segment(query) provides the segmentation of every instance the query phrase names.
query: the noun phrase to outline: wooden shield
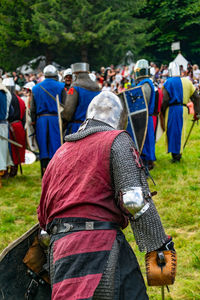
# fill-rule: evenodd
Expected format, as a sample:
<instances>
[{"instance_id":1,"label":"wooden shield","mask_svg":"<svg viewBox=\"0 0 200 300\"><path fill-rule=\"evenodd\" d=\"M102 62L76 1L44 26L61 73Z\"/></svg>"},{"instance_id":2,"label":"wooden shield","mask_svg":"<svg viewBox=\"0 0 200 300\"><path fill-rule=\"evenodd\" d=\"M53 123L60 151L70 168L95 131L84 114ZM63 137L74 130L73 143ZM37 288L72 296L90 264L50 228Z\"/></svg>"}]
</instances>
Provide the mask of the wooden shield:
<instances>
[{"instance_id":1,"label":"wooden shield","mask_svg":"<svg viewBox=\"0 0 200 300\"><path fill-rule=\"evenodd\" d=\"M20 300L24 299L45 300L51 300L51 287L48 283L41 279L38 279L32 271L32 274L23 261L30 247L33 243L35 238L38 234L39 228L39 224L37 224L28 231L18 239L5 248L0 255L0 299L13 300L19 299ZM24 297L29 289L34 293L35 293L33 298Z\"/></svg>"}]
</instances>

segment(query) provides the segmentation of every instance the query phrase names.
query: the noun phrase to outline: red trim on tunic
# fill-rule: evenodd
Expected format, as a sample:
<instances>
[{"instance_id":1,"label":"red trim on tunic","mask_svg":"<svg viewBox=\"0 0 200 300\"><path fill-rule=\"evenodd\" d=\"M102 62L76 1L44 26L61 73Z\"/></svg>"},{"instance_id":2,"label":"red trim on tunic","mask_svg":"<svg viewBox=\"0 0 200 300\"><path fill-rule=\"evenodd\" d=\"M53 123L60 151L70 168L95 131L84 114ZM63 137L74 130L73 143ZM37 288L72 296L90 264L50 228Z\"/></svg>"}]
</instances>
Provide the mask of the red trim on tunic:
<instances>
[{"instance_id":1,"label":"red trim on tunic","mask_svg":"<svg viewBox=\"0 0 200 300\"><path fill-rule=\"evenodd\" d=\"M74 91L74 88L73 87L69 89L68 92L69 95L73 95Z\"/></svg>"}]
</instances>

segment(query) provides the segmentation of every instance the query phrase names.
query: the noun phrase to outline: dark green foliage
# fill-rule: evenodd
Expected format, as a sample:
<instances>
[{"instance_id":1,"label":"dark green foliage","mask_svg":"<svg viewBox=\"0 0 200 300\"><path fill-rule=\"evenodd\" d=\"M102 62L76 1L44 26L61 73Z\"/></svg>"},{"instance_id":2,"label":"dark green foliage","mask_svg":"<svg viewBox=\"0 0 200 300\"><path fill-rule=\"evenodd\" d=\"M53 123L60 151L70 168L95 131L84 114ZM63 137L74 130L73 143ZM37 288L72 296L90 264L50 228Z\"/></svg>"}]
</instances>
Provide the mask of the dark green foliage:
<instances>
[{"instance_id":1,"label":"dark green foliage","mask_svg":"<svg viewBox=\"0 0 200 300\"><path fill-rule=\"evenodd\" d=\"M67 0L69 1L53 0L18 1L10 0L11 1L2 0L1 5L1 15L0 50L0 65L4 68L10 68L26 62L27 57L35 58L38 54L46 56L48 62L55 60L64 66L76 61L89 61L93 67L98 67L102 64L118 63L128 50L137 54L139 50L144 47L143 39L145 34L144 29L147 25L143 19L137 19L139 10L143 5L145 1L123 1L123 6L120 1L111 1Z\"/></svg>"},{"instance_id":2,"label":"dark green foliage","mask_svg":"<svg viewBox=\"0 0 200 300\"><path fill-rule=\"evenodd\" d=\"M143 57L161 63L167 63L173 59L176 54L171 52L171 42L181 41L181 51L185 57L193 62L200 63L199 47L200 41L200 0L168 0L162 1L146 0L126 0L122 1L116 0L112 1L108 0L66 0L0 0L0 69L12 70L38 55L45 55L48 63L55 61L66 67L77 61L89 61L92 69L98 69L102 65L119 64L129 49L133 52L135 60Z\"/></svg>"},{"instance_id":3,"label":"dark green foliage","mask_svg":"<svg viewBox=\"0 0 200 300\"><path fill-rule=\"evenodd\" d=\"M171 43L174 42L180 41L181 51L184 56L193 63L200 63L200 55L199 57L200 49L199 47L200 43L200 38L199 34L200 30L200 0L170 0L160 1L148 0L145 7L141 12L142 16L153 21L152 26L148 30L151 35L150 40L146 42L145 52L151 60L154 60L159 63L167 63L173 59L178 53L171 53Z\"/></svg>"}]
</instances>

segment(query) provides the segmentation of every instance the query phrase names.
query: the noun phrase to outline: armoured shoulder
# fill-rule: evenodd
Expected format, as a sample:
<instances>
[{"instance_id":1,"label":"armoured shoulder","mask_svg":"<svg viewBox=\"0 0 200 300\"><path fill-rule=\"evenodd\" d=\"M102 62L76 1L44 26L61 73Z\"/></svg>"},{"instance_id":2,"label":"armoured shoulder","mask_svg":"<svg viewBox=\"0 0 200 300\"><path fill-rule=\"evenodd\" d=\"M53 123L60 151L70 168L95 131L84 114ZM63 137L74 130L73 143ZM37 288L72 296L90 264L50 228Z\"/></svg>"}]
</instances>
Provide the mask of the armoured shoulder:
<instances>
[{"instance_id":1,"label":"armoured shoulder","mask_svg":"<svg viewBox=\"0 0 200 300\"><path fill-rule=\"evenodd\" d=\"M84 88L91 91L100 91L100 89L97 83L91 80L87 73L82 73L82 74L80 73L76 79L72 84L71 86L74 87L79 87Z\"/></svg>"}]
</instances>

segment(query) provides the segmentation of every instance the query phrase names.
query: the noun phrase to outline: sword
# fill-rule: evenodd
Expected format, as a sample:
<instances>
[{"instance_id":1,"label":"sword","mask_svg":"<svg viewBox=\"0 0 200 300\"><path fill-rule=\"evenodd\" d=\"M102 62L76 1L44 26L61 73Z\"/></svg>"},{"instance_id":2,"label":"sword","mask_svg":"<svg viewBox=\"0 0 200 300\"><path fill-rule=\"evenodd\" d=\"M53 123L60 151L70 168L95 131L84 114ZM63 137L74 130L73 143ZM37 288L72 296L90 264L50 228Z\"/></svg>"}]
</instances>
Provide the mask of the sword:
<instances>
[{"instance_id":1,"label":"sword","mask_svg":"<svg viewBox=\"0 0 200 300\"><path fill-rule=\"evenodd\" d=\"M193 128L195 123L197 120L194 119L192 120L193 124L192 124L187 137L185 142L183 148L184 149L187 143Z\"/></svg>"},{"instance_id":2,"label":"sword","mask_svg":"<svg viewBox=\"0 0 200 300\"><path fill-rule=\"evenodd\" d=\"M16 146L21 148L24 147L20 144L14 141L12 141L12 140L1 135L0 134L0 139L6 140L8 142L15 145Z\"/></svg>"}]
</instances>

